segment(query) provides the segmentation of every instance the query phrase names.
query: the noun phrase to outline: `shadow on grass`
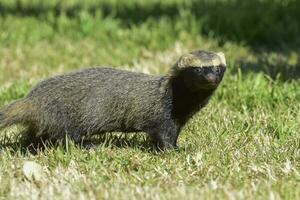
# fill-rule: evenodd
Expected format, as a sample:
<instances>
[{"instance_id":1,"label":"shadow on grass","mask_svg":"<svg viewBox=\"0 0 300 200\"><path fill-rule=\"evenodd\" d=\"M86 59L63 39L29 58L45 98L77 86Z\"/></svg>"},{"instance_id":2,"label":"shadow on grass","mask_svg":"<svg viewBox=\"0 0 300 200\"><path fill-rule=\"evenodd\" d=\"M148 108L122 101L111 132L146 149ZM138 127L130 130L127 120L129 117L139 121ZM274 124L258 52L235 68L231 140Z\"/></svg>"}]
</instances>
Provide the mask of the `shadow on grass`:
<instances>
[{"instance_id":1,"label":"shadow on grass","mask_svg":"<svg viewBox=\"0 0 300 200\"><path fill-rule=\"evenodd\" d=\"M243 73L255 72L254 73L262 72L274 80L278 79L282 81L300 80L300 52L296 53L294 52L289 55L284 54L276 52L276 53L272 52L272 53L261 52L259 53L255 53L255 61L249 61L241 59L237 60L235 64L238 68L235 68L231 71L236 74L239 68Z\"/></svg>"},{"instance_id":2,"label":"shadow on grass","mask_svg":"<svg viewBox=\"0 0 300 200\"><path fill-rule=\"evenodd\" d=\"M126 148L137 149L146 152L150 152L155 153L159 152L152 141L146 135L142 134L137 134L111 133L107 133L84 139L80 144L76 144L69 139L66 139L66 141L55 142L40 138L41 139L34 139L20 135L16 136L17 135L9 136L11 137L5 135L1 138L0 143L0 152L3 150L9 150L13 153L19 152L22 154L31 154L35 155L47 149L51 148L55 148L62 147L66 150L70 144L78 148L85 149L110 148Z\"/></svg>"}]
</instances>

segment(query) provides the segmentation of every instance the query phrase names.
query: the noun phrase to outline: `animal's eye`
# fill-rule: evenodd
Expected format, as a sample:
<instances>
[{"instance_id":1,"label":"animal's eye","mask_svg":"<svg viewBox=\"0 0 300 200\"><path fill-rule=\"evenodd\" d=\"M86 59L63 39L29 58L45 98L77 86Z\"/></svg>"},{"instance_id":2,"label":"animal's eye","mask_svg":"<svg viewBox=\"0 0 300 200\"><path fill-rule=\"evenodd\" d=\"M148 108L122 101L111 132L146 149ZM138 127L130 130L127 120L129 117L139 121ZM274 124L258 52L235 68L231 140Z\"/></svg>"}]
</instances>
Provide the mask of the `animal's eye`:
<instances>
[{"instance_id":1,"label":"animal's eye","mask_svg":"<svg viewBox=\"0 0 300 200\"><path fill-rule=\"evenodd\" d=\"M220 68L216 68L215 71L218 75L219 74L221 73L221 69Z\"/></svg>"},{"instance_id":2,"label":"animal's eye","mask_svg":"<svg viewBox=\"0 0 300 200\"><path fill-rule=\"evenodd\" d=\"M194 72L201 73L203 72L203 69L198 67L194 69L196 71Z\"/></svg>"}]
</instances>

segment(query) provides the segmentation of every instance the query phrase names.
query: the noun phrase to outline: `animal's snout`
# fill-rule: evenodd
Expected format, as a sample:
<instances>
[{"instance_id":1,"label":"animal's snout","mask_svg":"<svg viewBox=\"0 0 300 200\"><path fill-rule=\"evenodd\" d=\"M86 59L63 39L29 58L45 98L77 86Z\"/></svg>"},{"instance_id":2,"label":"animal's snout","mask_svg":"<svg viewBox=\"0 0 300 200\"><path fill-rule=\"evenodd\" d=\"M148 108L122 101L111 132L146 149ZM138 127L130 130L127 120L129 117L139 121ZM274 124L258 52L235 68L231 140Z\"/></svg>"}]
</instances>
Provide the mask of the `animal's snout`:
<instances>
[{"instance_id":1,"label":"animal's snout","mask_svg":"<svg viewBox=\"0 0 300 200\"><path fill-rule=\"evenodd\" d=\"M206 80L211 83L216 83L218 81L216 75L212 73L210 73L206 75Z\"/></svg>"}]
</instances>

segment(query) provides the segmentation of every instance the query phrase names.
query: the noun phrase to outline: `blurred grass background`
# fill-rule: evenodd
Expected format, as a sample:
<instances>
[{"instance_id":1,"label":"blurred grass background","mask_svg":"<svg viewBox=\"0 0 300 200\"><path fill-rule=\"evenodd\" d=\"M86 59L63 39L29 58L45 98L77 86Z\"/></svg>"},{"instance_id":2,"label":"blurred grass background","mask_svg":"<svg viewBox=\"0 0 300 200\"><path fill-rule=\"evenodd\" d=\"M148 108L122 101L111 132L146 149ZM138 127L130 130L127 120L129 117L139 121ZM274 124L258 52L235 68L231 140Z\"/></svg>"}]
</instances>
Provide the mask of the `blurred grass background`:
<instances>
[{"instance_id":1,"label":"blurred grass background","mask_svg":"<svg viewBox=\"0 0 300 200\"><path fill-rule=\"evenodd\" d=\"M300 71L293 66L298 66L300 36L300 18L298 10L300 6L299 1L293 0L278 1L270 0L239 1L227 0L216 0L184 1L179 0L151 1L132 0L126 1L99 1L89 0L85 1L71 0L66 1L16 0L1 0L0 4L1 22L1 32L0 39L1 49L0 56L7 59L2 60L2 66L7 66L16 61L12 54L21 57L13 66L20 65L24 68L36 68L36 61L42 59L47 62L47 68L63 65L67 68L77 66L77 61L81 59L82 66L96 64L120 65L131 64L134 59L142 58L144 51L163 51L173 46L175 42L181 42L188 50L207 46L225 48L231 45L246 47L255 56L256 60L239 59L244 70L264 70L273 78L280 72L284 79L294 78ZM248 51L245 56L236 49L231 49L228 58L243 57L250 57ZM27 51L40 51L40 53L32 54ZM207 38L213 42L206 42ZM77 49L84 49L83 53Z\"/></svg>"},{"instance_id":2,"label":"blurred grass background","mask_svg":"<svg viewBox=\"0 0 300 200\"><path fill-rule=\"evenodd\" d=\"M35 156L24 150L10 136L15 131L6 131L0 142L0 183L0 197L7 199L31 199L35 198L82 199L104 198L115 199L200 199L260 199L296 199L300 194L299 184L300 164L300 139L299 135L300 121L300 1L296 0L189 0L125 0L67 0L63 1L55 0L48 1L38 0L0 0L0 106L4 105L13 100L23 97L35 83L46 77L90 66L108 66L154 74L164 74L181 54L197 49L224 51L229 65L222 84L207 107L191 120L181 133L179 141L180 151L156 155L148 149L143 136L111 136L95 150L90 151L70 146L67 151L60 147L50 147ZM21 173L22 163L27 160L33 160L44 167L44 176L42 181L27 180Z\"/></svg>"}]
</instances>

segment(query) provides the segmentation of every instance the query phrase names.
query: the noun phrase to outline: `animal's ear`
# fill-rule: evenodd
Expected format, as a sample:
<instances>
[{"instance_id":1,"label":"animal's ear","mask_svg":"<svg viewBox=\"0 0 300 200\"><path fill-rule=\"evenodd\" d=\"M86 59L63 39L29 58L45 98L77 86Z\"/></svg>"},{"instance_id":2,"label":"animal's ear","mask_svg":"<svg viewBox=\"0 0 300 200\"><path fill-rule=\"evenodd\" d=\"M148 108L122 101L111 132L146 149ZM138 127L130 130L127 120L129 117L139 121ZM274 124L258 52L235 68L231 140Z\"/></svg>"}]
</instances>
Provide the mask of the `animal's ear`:
<instances>
[{"instance_id":1,"label":"animal's ear","mask_svg":"<svg viewBox=\"0 0 300 200\"><path fill-rule=\"evenodd\" d=\"M221 60L221 64L225 66L226 66L226 61L225 56L223 52L220 52L216 53L220 59Z\"/></svg>"}]
</instances>

